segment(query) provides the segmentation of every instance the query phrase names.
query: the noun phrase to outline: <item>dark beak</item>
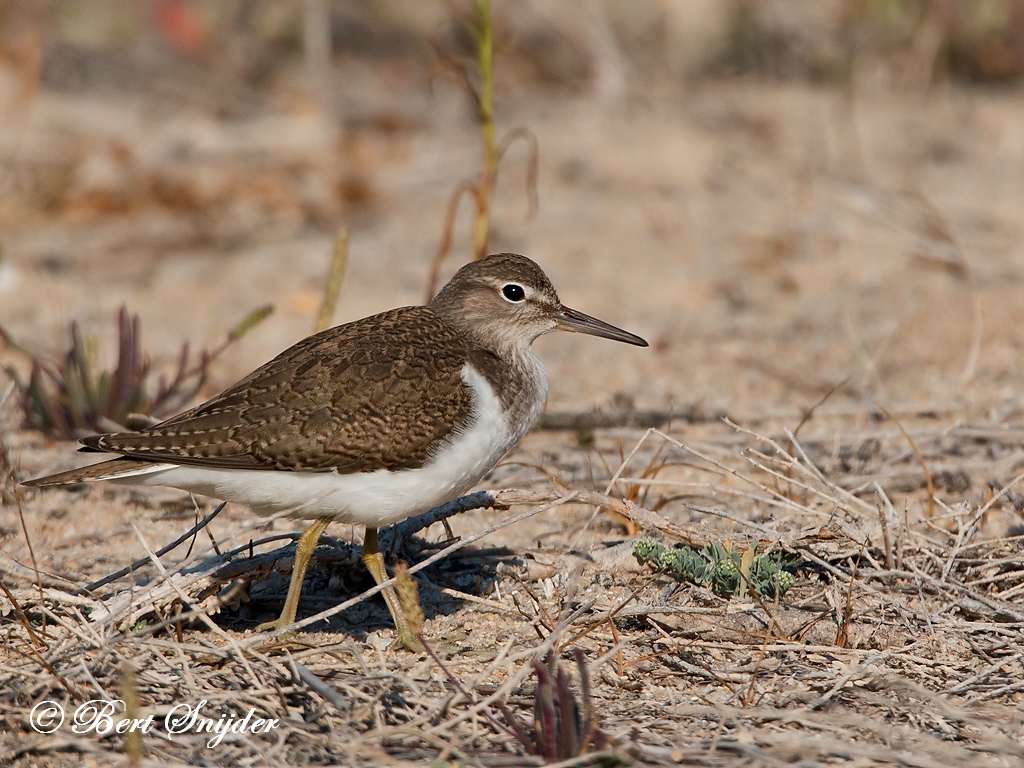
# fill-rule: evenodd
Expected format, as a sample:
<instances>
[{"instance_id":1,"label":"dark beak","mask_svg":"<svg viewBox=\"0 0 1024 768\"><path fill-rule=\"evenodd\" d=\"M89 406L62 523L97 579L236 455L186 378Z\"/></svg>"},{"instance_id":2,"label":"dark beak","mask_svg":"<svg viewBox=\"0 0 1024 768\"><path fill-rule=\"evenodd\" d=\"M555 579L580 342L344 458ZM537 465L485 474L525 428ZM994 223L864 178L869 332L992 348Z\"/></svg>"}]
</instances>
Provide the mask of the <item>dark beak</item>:
<instances>
[{"instance_id":1,"label":"dark beak","mask_svg":"<svg viewBox=\"0 0 1024 768\"><path fill-rule=\"evenodd\" d=\"M566 331L588 334L647 348L648 344L643 338L573 309L560 305L555 314L558 329Z\"/></svg>"}]
</instances>

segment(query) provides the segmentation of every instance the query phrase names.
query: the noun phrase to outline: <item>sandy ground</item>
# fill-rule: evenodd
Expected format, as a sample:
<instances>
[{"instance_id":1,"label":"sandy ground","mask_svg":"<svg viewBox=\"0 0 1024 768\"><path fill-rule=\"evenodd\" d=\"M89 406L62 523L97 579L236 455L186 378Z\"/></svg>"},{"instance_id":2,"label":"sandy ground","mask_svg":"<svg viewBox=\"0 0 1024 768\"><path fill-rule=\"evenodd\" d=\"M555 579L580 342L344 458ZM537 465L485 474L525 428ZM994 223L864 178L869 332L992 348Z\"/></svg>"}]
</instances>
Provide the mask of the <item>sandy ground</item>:
<instances>
[{"instance_id":1,"label":"sandy ground","mask_svg":"<svg viewBox=\"0 0 1024 768\"><path fill-rule=\"evenodd\" d=\"M485 487L551 489L550 479L602 492L626 451L641 446L622 476L637 478L652 460L675 486L613 486L661 517L640 527L672 542L671 523L718 536L805 546L821 561L797 571L796 597L774 609L748 601L726 601L640 568L621 544L635 533L588 504L568 504L498 531L424 574L483 603L423 588L427 637L437 638L450 672L480 701L509 681L512 705L529 721L533 691L526 659L548 637L571 668L571 647L585 648L602 727L639 761L711 765L784 764L1015 765L1023 758L1021 559L1021 499L1011 487L1024 458L1020 399L1024 262L1024 95L940 86L927 93L895 92L866 80L844 89L737 81L653 85L609 106L586 96L512 93L500 104L499 126L527 126L540 142L539 209L529 217L523 145L510 149L499 183L492 250L524 252L542 264L568 304L649 338L647 350L576 336L551 336L536 344L550 375L549 412L588 411L624 394L641 409L683 413L656 436L628 426L596 431L592 445L571 431L536 431L487 479ZM222 118L200 105L145 95L39 92L28 115L8 123L0 136L5 191L0 199L0 322L25 346L55 351L69 320L76 317L110 355L114 313L123 302L141 316L145 349L168 367L183 341L210 347L248 310L272 302L277 312L216 362L210 395L311 331L336 225L349 226L352 246L336 322L422 300L448 194L479 162L474 128L459 92L353 66L343 128L332 152L315 112L296 104L259 116ZM47 668L5 600L3 667L11 737L0 737L0 763L100 765L124 753L117 737L46 738L27 729L23 716L37 700L117 690L122 659L134 660L144 705L158 709L181 697L231 703L238 695L286 718L288 739L240 739L211 752L198 741L144 743L151 764L344 763L370 765L431 760L512 766L522 749L473 716L435 658L385 650L392 633L382 605L371 601L302 634L299 650L231 652L279 607L285 575L254 581L252 601L215 614L216 624L187 623L179 636L146 629L172 608L92 625L67 602L34 594L32 562L62 595L176 538L195 522L194 502L179 492L93 487L31 494L0 512L5 584L47 621ZM9 400L3 439L21 478L78 465L74 447L21 429ZM369 586L351 550L340 544L314 571L300 617L323 610ZM197 539L190 562L259 537L296 530L288 520L263 525L231 507ZM469 536L508 514L474 510L451 520L455 535ZM296 659L334 686L342 706L301 682ZM468 251L468 214L462 212L449 275ZM352 199L339 207L325 190L333 172ZM332 536L358 542L358 531L335 525ZM833 524L840 543L813 537ZM172 570L187 556L178 549L166 559ZM24 365L15 352L0 350L3 361ZM592 599L588 614L559 625ZM783 432L801 427L799 449ZM413 562L434 551L409 549ZM439 525L425 539L445 540Z\"/></svg>"}]
</instances>

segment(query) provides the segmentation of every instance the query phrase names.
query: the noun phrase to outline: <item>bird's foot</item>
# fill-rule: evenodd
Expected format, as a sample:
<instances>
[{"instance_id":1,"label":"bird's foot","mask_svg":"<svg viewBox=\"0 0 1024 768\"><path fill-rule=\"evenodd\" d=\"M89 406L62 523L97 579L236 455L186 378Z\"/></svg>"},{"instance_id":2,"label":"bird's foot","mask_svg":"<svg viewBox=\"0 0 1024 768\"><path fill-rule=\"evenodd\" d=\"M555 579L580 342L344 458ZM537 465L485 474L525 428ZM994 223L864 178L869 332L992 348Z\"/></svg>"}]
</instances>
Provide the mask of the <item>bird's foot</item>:
<instances>
[{"instance_id":1,"label":"bird's foot","mask_svg":"<svg viewBox=\"0 0 1024 768\"><path fill-rule=\"evenodd\" d=\"M396 639L389 645L389 650L406 650L415 653L421 653L425 651L424 646L420 639L409 630L403 632L400 628L396 635Z\"/></svg>"},{"instance_id":2,"label":"bird's foot","mask_svg":"<svg viewBox=\"0 0 1024 768\"><path fill-rule=\"evenodd\" d=\"M269 632L274 632L285 628L294 623L295 619L282 616L272 621L266 622L260 624L255 627L254 632L260 633ZM287 633L290 635L295 633Z\"/></svg>"},{"instance_id":3,"label":"bird's foot","mask_svg":"<svg viewBox=\"0 0 1024 768\"><path fill-rule=\"evenodd\" d=\"M267 642L258 646L259 650L266 651L288 645L306 645L294 630L286 630L281 634L272 638L268 638ZM273 621L261 623L254 628L254 633L272 633L285 628L294 622L284 620L280 618Z\"/></svg>"}]
</instances>

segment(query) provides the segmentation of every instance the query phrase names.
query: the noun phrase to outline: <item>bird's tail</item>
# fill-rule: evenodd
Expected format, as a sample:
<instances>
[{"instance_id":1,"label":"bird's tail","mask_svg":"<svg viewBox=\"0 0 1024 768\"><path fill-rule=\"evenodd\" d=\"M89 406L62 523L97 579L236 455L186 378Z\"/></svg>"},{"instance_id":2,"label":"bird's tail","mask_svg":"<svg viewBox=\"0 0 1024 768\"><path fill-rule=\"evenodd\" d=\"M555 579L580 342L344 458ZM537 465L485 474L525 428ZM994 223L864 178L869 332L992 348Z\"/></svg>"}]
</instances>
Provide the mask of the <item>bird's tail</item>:
<instances>
[{"instance_id":1,"label":"bird's tail","mask_svg":"<svg viewBox=\"0 0 1024 768\"><path fill-rule=\"evenodd\" d=\"M156 464L148 461L122 457L79 468L25 481L21 484L30 487L45 487L75 484L89 481L114 480L148 474L167 468L167 465Z\"/></svg>"}]
</instances>

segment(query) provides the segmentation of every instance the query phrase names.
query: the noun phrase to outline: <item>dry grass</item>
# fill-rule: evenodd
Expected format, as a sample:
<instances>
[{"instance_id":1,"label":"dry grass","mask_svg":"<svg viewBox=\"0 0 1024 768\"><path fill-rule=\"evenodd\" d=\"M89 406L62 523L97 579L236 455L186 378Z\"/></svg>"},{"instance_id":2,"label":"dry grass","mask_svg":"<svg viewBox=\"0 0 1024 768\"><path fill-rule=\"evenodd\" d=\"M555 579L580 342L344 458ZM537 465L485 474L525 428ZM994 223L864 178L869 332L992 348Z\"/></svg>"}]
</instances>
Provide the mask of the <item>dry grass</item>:
<instances>
[{"instance_id":1,"label":"dry grass","mask_svg":"<svg viewBox=\"0 0 1024 768\"><path fill-rule=\"evenodd\" d=\"M557 489L537 478L533 490L478 493L461 507L511 508L516 514L450 542L407 535L444 515L411 522L396 552L411 561L429 617L423 632L434 651L424 656L385 650L389 628L367 636L366 625L386 627L384 609L365 600L377 587L302 620L297 636L252 636L249 631L268 586L257 584L287 551L262 556L275 542L249 544L259 534L243 519L219 528L215 543L196 536L188 553L171 552L145 569L145 577L74 594L97 571L66 581L51 573L38 580L5 551L2 577L9 592L3 653L4 763L104 764L125 758L123 737L44 736L25 730L30 709L44 698L66 703L120 696L126 662L133 669L141 713L163 715L175 703L207 700L213 711L256 712L282 720L274 735L228 739L211 750L201 737L145 738L143 765L213 760L219 765L278 763L536 765L502 724L502 704L523 722L533 722L533 663L552 651L567 662L583 651L598 725L611 741L592 758L622 762L775 765L800 759L825 764L1011 766L1024 758L1024 608L1024 537L991 535L1020 514L1013 467L1020 451L994 465L985 458L993 446L1024 439L1022 432L991 434L967 427L942 430L922 419L907 430L937 482L934 516L930 517L919 459L891 423L844 438L842 429L768 435L718 425L696 442L653 429L639 434L629 462L614 469L615 484L647 483L650 506L669 493L679 497L656 511L596 491ZM680 585L636 566L612 524L580 505L609 509L665 542L724 539L786 548L801 555L794 588L780 601L721 599L705 589ZM312 569L321 594L360 576L356 553L346 542L321 547ZM569 529L532 552L521 521L555 511L572 522ZM977 501L942 489L965 481L987 490ZM672 465L651 478L649 459L656 454ZM955 456L963 478L947 479L946 459ZM519 545L481 550L495 534ZM599 432L597 448L615 456L614 440ZM136 526L133 532L148 553L157 547ZM571 448L556 462L561 466L582 454ZM80 562L87 562L92 544L83 542Z\"/></svg>"}]
</instances>

